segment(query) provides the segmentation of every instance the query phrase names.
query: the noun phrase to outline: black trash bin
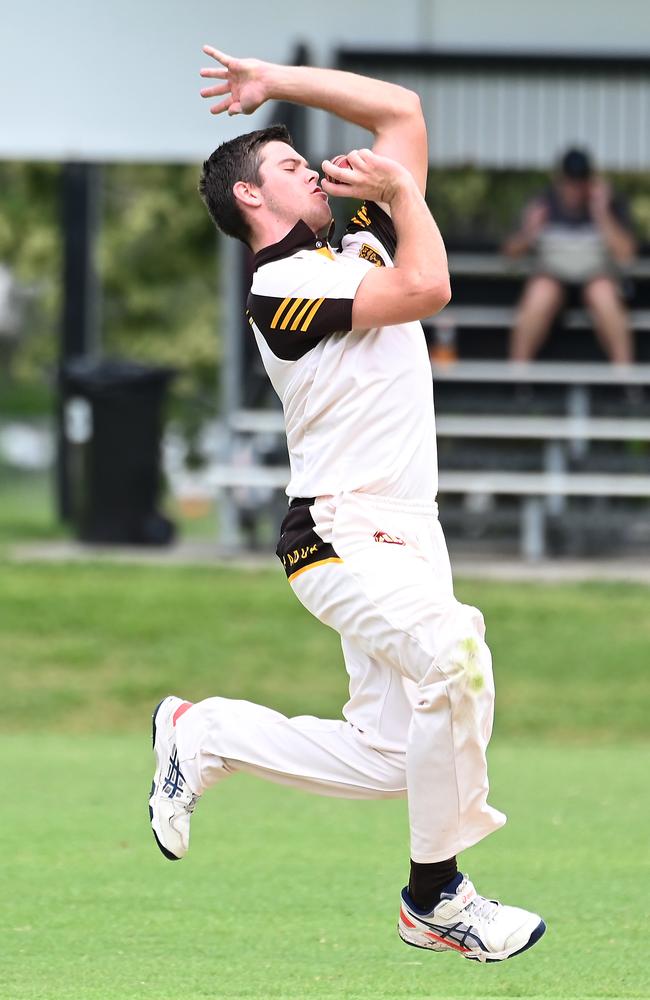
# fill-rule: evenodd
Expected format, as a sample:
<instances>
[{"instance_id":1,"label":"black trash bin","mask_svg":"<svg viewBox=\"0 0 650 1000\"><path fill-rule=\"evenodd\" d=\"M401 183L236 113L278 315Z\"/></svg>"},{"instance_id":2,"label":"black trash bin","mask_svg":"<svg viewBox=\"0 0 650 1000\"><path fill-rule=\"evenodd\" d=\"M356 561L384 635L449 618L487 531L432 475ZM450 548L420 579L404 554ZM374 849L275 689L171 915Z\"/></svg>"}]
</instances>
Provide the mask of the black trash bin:
<instances>
[{"instance_id":1,"label":"black trash bin","mask_svg":"<svg viewBox=\"0 0 650 1000\"><path fill-rule=\"evenodd\" d=\"M174 524L157 510L161 489L161 443L163 406L168 385L175 373L172 369L150 367L119 360L90 361L86 359L76 359L66 364L61 373L63 408L64 468L71 520L78 538L86 542L161 545L170 543L174 536Z\"/></svg>"}]
</instances>

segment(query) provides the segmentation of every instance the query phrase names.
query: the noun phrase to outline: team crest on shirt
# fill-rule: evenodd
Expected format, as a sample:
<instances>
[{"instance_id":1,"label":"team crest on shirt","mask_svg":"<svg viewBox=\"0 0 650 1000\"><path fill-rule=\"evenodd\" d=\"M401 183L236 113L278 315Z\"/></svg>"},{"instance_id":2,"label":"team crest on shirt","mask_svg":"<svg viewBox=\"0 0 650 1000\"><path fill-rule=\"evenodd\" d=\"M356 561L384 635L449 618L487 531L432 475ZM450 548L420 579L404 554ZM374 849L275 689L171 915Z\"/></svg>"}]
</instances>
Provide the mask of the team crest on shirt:
<instances>
[{"instance_id":1,"label":"team crest on shirt","mask_svg":"<svg viewBox=\"0 0 650 1000\"><path fill-rule=\"evenodd\" d=\"M398 536L392 535L384 531L379 530L375 532L373 537L375 542L391 544L403 546L406 544L404 540Z\"/></svg>"},{"instance_id":2,"label":"team crest on shirt","mask_svg":"<svg viewBox=\"0 0 650 1000\"><path fill-rule=\"evenodd\" d=\"M385 264L380 254L372 247L364 242L361 247L359 253L359 257L370 262L377 267L383 267Z\"/></svg>"}]
</instances>

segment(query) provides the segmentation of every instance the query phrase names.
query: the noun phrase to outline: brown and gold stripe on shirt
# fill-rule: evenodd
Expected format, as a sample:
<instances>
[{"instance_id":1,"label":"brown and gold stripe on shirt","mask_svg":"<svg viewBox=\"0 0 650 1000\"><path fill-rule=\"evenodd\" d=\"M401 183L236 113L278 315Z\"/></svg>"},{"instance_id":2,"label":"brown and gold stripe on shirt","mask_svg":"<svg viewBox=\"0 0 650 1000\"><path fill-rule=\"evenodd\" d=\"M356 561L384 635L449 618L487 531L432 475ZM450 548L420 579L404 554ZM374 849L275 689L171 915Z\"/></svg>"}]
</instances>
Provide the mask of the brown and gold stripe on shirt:
<instances>
[{"instance_id":1,"label":"brown and gold stripe on shirt","mask_svg":"<svg viewBox=\"0 0 650 1000\"><path fill-rule=\"evenodd\" d=\"M294 331L299 330L306 333L315 316L325 299L305 299L301 297L287 297L281 303L277 309L270 323L271 329L285 330L291 322L290 330Z\"/></svg>"}]
</instances>

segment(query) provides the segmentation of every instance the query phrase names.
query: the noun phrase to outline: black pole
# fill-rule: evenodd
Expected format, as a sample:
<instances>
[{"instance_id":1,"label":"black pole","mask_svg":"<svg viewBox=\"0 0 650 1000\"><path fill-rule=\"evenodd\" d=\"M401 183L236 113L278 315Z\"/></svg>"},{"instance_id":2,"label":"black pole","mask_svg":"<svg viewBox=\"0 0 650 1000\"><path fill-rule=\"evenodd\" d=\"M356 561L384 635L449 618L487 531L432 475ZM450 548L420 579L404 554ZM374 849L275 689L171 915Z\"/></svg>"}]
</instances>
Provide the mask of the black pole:
<instances>
[{"instance_id":1,"label":"black pole","mask_svg":"<svg viewBox=\"0 0 650 1000\"><path fill-rule=\"evenodd\" d=\"M59 352L59 373L56 409L57 435L56 494L59 516L66 521L70 515L70 502L68 478L68 464L64 426L65 407L64 370L66 363L73 358L91 355L97 352L99 345L99 286L95 263L95 241L99 224L101 180L101 166L96 164L70 162L63 165L61 193L63 242L63 302Z\"/></svg>"}]
</instances>

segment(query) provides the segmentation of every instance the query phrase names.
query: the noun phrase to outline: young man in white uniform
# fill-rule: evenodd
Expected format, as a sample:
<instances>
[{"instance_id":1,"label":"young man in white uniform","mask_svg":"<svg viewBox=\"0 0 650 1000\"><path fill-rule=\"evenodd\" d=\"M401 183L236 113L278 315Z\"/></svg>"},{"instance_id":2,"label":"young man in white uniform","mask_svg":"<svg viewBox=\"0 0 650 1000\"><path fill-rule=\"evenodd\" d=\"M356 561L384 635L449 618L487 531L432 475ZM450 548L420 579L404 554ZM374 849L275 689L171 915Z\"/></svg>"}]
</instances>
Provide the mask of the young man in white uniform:
<instances>
[{"instance_id":1,"label":"young man in white uniform","mask_svg":"<svg viewBox=\"0 0 650 1000\"><path fill-rule=\"evenodd\" d=\"M251 113L270 98L324 109L368 129L375 137L373 150L351 151L342 165L324 161L325 180L296 151L282 126L249 133L219 147L205 163L200 189L212 218L223 231L246 242L257 255L246 315L270 378L283 403L291 465L290 504L277 548L291 587L314 616L340 633L351 693L341 721L286 717L262 706L215 697L193 705L171 696L163 700L154 713L155 774L149 806L153 831L162 853L173 861L188 850L190 816L201 793L238 770L322 794L360 798L408 796L411 843L411 878L402 893L398 930L405 942L435 951L454 950L475 961L499 961L528 949L546 929L539 915L482 898L457 867L456 856L504 824L505 816L489 806L485 752L492 728L494 688L481 612L457 602L436 506L437 476L432 380L420 320L444 307L450 296L445 248L423 198L428 162L426 130L417 96L401 87L342 72L239 60L206 46L219 66L201 72L219 82L202 90L203 97L220 97L212 112ZM336 251L329 245L331 194L363 200Z\"/></svg>"}]
</instances>

